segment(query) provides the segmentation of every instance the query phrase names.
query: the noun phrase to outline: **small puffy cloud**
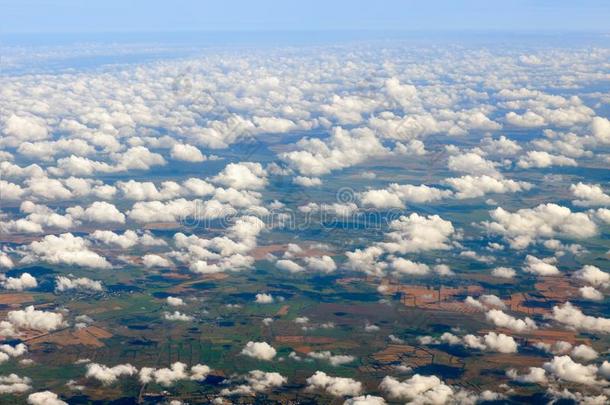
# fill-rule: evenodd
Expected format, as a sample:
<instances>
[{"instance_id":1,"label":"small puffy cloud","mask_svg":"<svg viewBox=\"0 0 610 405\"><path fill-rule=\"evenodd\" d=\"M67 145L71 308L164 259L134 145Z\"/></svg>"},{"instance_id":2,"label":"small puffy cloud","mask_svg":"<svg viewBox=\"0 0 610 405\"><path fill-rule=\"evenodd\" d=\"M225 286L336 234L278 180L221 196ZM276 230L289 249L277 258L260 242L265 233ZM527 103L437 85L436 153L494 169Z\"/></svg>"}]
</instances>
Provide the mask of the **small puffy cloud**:
<instances>
[{"instance_id":1,"label":"small puffy cloud","mask_svg":"<svg viewBox=\"0 0 610 405\"><path fill-rule=\"evenodd\" d=\"M3 288L9 290L22 291L28 289L36 288L38 285L37 281L35 277L28 273L23 273L18 277L9 277L0 282Z\"/></svg>"},{"instance_id":2,"label":"small puffy cloud","mask_svg":"<svg viewBox=\"0 0 610 405\"><path fill-rule=\"evenodd\" d=\"M409 216L402 216L398 219L390 222L390 232L386 234L388 242L379 243L379 246L390 253L399 253L404 254L432 250L446 250L450 249L450 238L454 233L454 228L451 222L444 220L437 215L423 216L414 213Z\"/></svg>"},{"instance_id":3,"label":"small puffy cloud","mask_svg":"<svg viewBox=\"0 0 610 405\"><path fill-rule=\"evenodd\" d=\"M449 402L454 393L453 389L447 385L435 376L423 376L417 374L402 382L390 376L385 376L380 385L380 389L386 393L392 399L407 401L411 403L428 404L441 404Z\"/></svg>"},{"instance_id":4,"label":"small puffy cloud","mask_svg":"<svg viewBox=\"0 0 610 405\"><path fill-rule=\"evenodd\" d=\"M184 300L180 298L171 296L168 296L166 299L167 304L171 306L181 306L185 305Z\"/></svg>"},{"instance_id":5,"label":"small puffy cloud","mask_svg":"<svg viewBox=\"0 0 610 405\"><path fill-rule=\"evenodd\" d=\"M533 330L537 328L536 323L531 319L527 317L524 319L519 319L507 314L500 310L494 309L490 309L486 314L486 319L491 322L498 327L507 328L517 332L521 332Z\"/></svg>"},{"instance_id":6,"label":"small puffy cloud","mask_svg":"<svg viewBox=\"0 0 610 405\"><path fill-rule=\"evenodd\" d=\"M573 276L576 279L593 285L597 287L606 287L610 285L610 274L603 271L595 266L589 265L585 265L579 270L574 273Z\"/></svg>"},{"instance_id":7,"label":"small puffy cloud","mask_svg":"<svg viewBox=\"0 0 610 405\"><path fill-rule=\"evenodd\" d=\"M376 332L380 330L380 327L374 324L370 324L368 321L365 323L364 330L366 332Z\"/></svg>"},{"instance_id":8,"label":"small puffy cloud","mask_svg":"<svg viewBox=\"0 0 610 405\"><path fill-rule=\"evenodd\" d=\"M369 206L380 209L393 208L403 208L409 203L414 203L421 204L440 200L451 196L453 192L423 185L401 185L394 183L383 189L369 190L358 195L361 203L365 206Z\"/></svg>"},{"instance_id":9,"label":"small puffy cloud","mask_svg":"<svg viewBox=\"0 0 610 405\"><path fill-rule=\"evenodd\" d=\"M97 241L110 246L117 246L123 249L128 249L134 246L139 245L147 247L160 246L165 246L168 244L161 239L154 237L150 232L146 231L142 235L138 235L134 230L126 230L123 234L119 234L106 230L97 230L89 235L89 239Z\"/></svg>"},{"instance_id":10,"label":"small puffy cloud","mask_svg":"<svg viewBox=\"0 0 610 405\"><path fill-rule=\"evenodd\" d=\"M3 201L19 201L26 192L20 185L5 181L6 180L0 180L0 188Z\"/></svg>"},{"instance_id":11,"label":"small puffy cloud","mask_svg":"<svg viewBox=\"0 0 610 405\"><path fill-rule=\"evenodd\" d=\"M473 152L470 152L461 154L450 156L448 160L448 168L453 171L466 173L472 175L477 175L475 176L483 175L499 177L500 175L492 161L487 160L478 154Z\"/></svg>"},{"instance_id":12,"label":"small puffy cloud","mask_svg":"<svg viewBox=\"0 0 610 405\"><path fill-rule=\"evenodd\" d=\"M358 128L347 130L340 127L334 127L331 132L331 136L325 140L314 138L306 138L299 141L296 145L301 149L280 154L280 158L290 166L306 176L318 176L327 174L334 170L338 170L358 164L373 156L382 156L391 153L388 149L384 147L373 131L367 128Z\"/></svg>"},{"instance_id":13,"label":"small puffy cloud","mask_svg":"<svg viewBox=\"0 0 610 405\"><path fill-rule=\"evenodd\" d=\"M512 213L500 207L490 212L493 222L483 222L484 226L493 233L503 235L514 249L523 249L539 238L551 238L559 236L577 239L588 238L594 236L599 232L597 226L586 213L574 213L569 208L551 203L538 205L534 208L524 208Z\"/></svg>"},{"instance_id":14,"label":"small puffy cloud","mask_svg":"<svg viewBox=\"0 0 610 405\"><path fill-rule=\"evenodd\" d=\"M190 162L202 162L206 160L206 158L199 149L191 145L181 144L175 144L172 148L170 153L171 159Z\"/></svg>"},{"instance_id":15,"label":"small puffy cloud","mask_svg":"<svg viewBox=\"0 0 610 405\"><path fill-rule=\"evenodd\" d=\"M498 297L494 295L481 295L478 299L468 296L464 301L466 304L479 309L484 310L490 307L503 309L507 307L502 300Z\"/></svg>"},{"instance_id":16,"label":"small puffy cloud","mask_svg":"<svg viewBox=\"0 0 610 405\"><path fill-rule=\"evenodd\" d=\"M92 203L88 208L83 208L79 206L71 207L65 211L74 218L90 222L105 224L108 223L121 224L125 223L125 215L118 210L114 204L101 201Z\"/></svg>"},{"instance_id":17,"label":"small puffy cloud","mask_svg":"<svg viewBox=\"0 0 610 405\"><path fill-rule=\"evenodd\" d=\"M281 270L287 271L291 273L297 273L301 272L305 270L302 266L295 262L291 260L287 259L281 259L283 260L278 260L276 263L276 267Z\"/></svg>"},{"instance_id":18,"label":"small puffy cloud","mask_svg":"<svg viewBox=\"0 0 610 405\"><path fill-rule=\"evenodd\" d=\"M209 374L211 370L209 366L200 364L197 364L191 367L191 371L190 380L197 381L204 381L207 377Z\"/></svg>"},{"instance_id":19,"label":"small puffy cloud","mask_svg":"<svg viewBox=\"0 0 610 405\"><path fill-rule=\"evenodd\" d=\"M149 268L156 267L170 267L174 264L170 260L161 256L154 254L147 254L142 257L142 261L145 267Z\"/></svg>"},{"instance_id":20,"label":"small puffy cloud","mask_svg":"<svg viewBox=\"0 0 610 405\"><path fill-rule=\"evenodd\" d=\"M180 312L178 311L174 311L173 313L165 312L163 317L167 320L172 321L180 321L189 322L191 321L195 318L191 316Z\"/></svg>"},{"instance_id":21,"label":"small puffy cloud","mask_svg":"<svg viewBox=\"0 0 610 405\"><path fill-rule=\"evenodd\" d=\"M591 365L586 366L573 361L569 356L555 356L551 361L544 363L544 368L547 372L564 381L587 385L598 385L603 384L601 381L597 380L597 366Z\"/></svg>"},{"instance_id":22,"label":"small puffy cloud","mask_svg":"<svg viewBox=\"0 0 610 405\"><path fill-rule=\"evenodd\" d=\"M346 267L352 270L364 272L368 274L381 274L387 266L388 264L378 259L384 254L384 250L377 246L371 246L364 249L357 249L352 252L346 252L347 262Z\"/></svg>"},{"instance_id":23,"label":"small puffy cloud","mask_svg":"<svg viewBox=\"0 0 610 405\"><path fill-rule=\"evenodd\" d=\"M10 357L18 357L23 355L27 353L28 351L27 346L23 343L19 343L18 345L12 346L8 344L4 344L0 345L0 352Z\"/></svg>"},{"instance_id":24,"label":"small puffy cloud","mask_svg":"<svg viewBox=\"0 0 610 405\"><path fill-rule=\"evenodd\" d=\"M386 405L386 401L381 397L369 395L365 395L347 399L342 405Z\"/></svg>"},{"instance_id":25,"label":"small puffy cloud","mask_svg":"<svg viewBox=\"0 0 610 405\"><path fill-rule=\"evenodd\" d=\"M320 257L307 257L304 259L307 269L314 271L325 273L332 273L338 268L335 262L330 256L324 255Z\"/></svg>"},{"instance_id":26,"label":"small puffy cloud","mask_svg":"<svg viewBox=\"0 0 610 405\"><path fill-rule=\"evenodd\" d=\"M2 252L0 252L0 268L10 269L14 267L14 264L12 260L6 253Z\"/></svg>"},{"instance_id":27,"label":"small puffy cloud","mask_svg":"<svg viewBox=\"0 0 610 405\"><path fill-rule=\"evenodd\" d=\"M287 383L288 379L276 372L266 372L259 370L252 370L245 377L246 384L242 384L232 389L226 388L222 390L220 394L226 396L236 396L234 395L248 396L253 395L258 392L264 392L281 386Z\"/></svg>"},{"instance_id":28,"label":"small puffy cloud","mask_svg":"<svg viewBox=\"0 0 610 405\"><path fill-rule=\"evenodd\" d=\"M510 112L506 114L505 118L508 123L516 127L533 128L541 127L547 124L543 116L541 116L532 111L528 111L521 115L514 112Z\"/></svg>"},{"instance_id":29,"label":"small puffy cloud","mask_svg":"<svg viewBox=\"0 0 610 405\"><path fill-rule=\"evenodd\" d=\"M7 375L0 375L0 394L21 394L28 391L32 389L31 383L31 379L27 377L21 377L14 373Z\"/></svg>"},{"instance_id":30,"label":"small puffy cloud","mask_svg":"<svg viewBox=\"0 0 610 405\"><path fill-rule=\"evenodd\" d=\"M15 146L21 142L26 141L45 140L49 135L46 123L43 120L33 116L21 116L13 114L4 122L3 132L5 136L15 139Z\"/></svg>"},{"instance_id":31,"label":"small puffy cloud","mask_svg":"<svg viewBox=\"0 0 610 405\"><path fill-rule=\"evenodd\" d=\"M547 381L546 373L545 369L538 367L529 367L529 371L524 374L520 374L514 369L510 369L505 373L511 380L516 381L522 383L526 383L545 384Z\"/></svg>"},{"instance_id":32,"label":"small puffy cloud","mask_svg":"<svg viewBox=\"0 0 610 405\"><path fill-rule=\"evenodd\" d=\"M485 152L493 155L512 156L518 154L523 148L516 142L507 138L503 134L500 138L496 139L489 137L484 138L481 142L481 147Z\"/></svg>"},{"instance_id":33,"label":"small puffy cloud","mask_svg":"<svg viewBox=\"0 0 610 405\"><path fill-rule=\"evenodd\" d=\"M64 276L58 276L56 279L56 284L55 291L62 292L69 290L81 290L100 291L104 290L101 282L84 277L78 278L72 278Z\"/></svg>"},{"instance_id":34,"label":"small puffy cloud","mask_svg":"<svg viewBox=\"0 0 610 405\"><path fill-rule=\"evenodd\" d=\"M448 185L455 190L455 197L459 199L475 198L484 196L489 193L512 193L529 190L532 186L530 183L512 180L501 177L494 177L486 175L478 176L467 175L457 178L451 178L444 180Z\"/></svg>"},{"instance_id":35,"label":"small puffy cloud","mask_svg":"<svg viewBox=\"0 0 610 405\"><path fill-rule=\"evenodd\" d=\"M318 186L322 185L322 182L320 178L316 177L297 176L293 178L293 183L299 185L303 187L311 187Z\"/></svg>"},{"instance_id":36,"label":"small puffy cloud","mask_svg":"<svg viewBox=\"0 0 610 405\"><path fill-rule=\"evenodd\" d=\"M115 171L141 170L147 170L154 166L167 164L161 155L152 152L143 146L136 146L131 148L130 148L124 152L113 156L116 162Z\"/></svg>"},{"instance_id":37,"label":"small puffy cloud","mask_svg":"<svg viewBox=\"0 0 610 405\"><path fill-rule=\"evenodd\" d=\"M602 208L601 208L594 211L595 215L595 217L601 221L607 223L605 224L610 224L610 209Z\"/></svg>"},{"instance_id":38,"label":"small puffy cloud","mask_svg":"<svg viewBox=\"0 0 610 405\"><path fill-rule=\"evenodd\" d=\"M545 352L555 354L565 354L569 352L572 348L572 344L568 342L564 341L555 341L552 345L548 343L540 342L535 343L533 346Z\"/></svg>"},{"instance_id":39,"label":"small puffy cloud","mask_svg":"<svg viewBox=\"0 0 610 405\"><path fill-rule=\"evenodd\" d=\"M601 301L604 299L604 295L598 290L593 287L590 286L580 287L579 291L584 299L595 301Z\"/></svg>"},{"instance_id":40,"label":"small puffy cloud","mask_svg":"<svg viewBox=\"0 0 610 405\"><path fill-rule=\"evenodd\" d=\"M338 366L349 363L353 362L356 358L350 355L334 355L329 351L323 351L317 352L309 352L307 355L312 358L319 360L323 360L329 362L333 366Z\"/></svg>"},{"instance_id":41,"label":"small puffy cloud","mask_svg":"<svg viewBox=\"0 0 610 405\"><path fill-rule=\"evenodd\" d=\"M65 233L58 236L52 235L48 235L38 241L33 242L25 248L25 255L21 261L25 263L32 263L38 261L47 262L53 264L60 264L73 265L96 268L111 268L110 264L106 259L90 249L90 242L80 237L72 235L71 233Z\"/></svg>"},{"instance_id":42,"label":"small puffy cloud","mask_svg":"<svg viewBox=\"0 0 610 405\"><path fill-rule=\"evenodd\" d=\"M610 206L610 195L605 193L599 184L590 185L579 182L578 184L570 186L570 190L577 199L572 201L574 205L587 207L594 206Z\"/></svg>"},{"instance_id":43,"label":"small puffy cloud","mask_svg":"<svg viewBox=\"0 0 610 405\"><path fill-rule=\"evenodd\" d=\"M7 319L16 329L30 329L47 332L55 330L61 327L68 326L61 313L57 313L35 309L34 306L29 306L22 310L9 311L7 315Z\"/></svg>"},{"instance_id":44,"label":"small puffy cloud","mask_svg":"<svg viewBox=\"0 0 610 405\"><path fill-rule=\"evenodd\" d=\"M493 269L491 273L494 277L496 277L510 279L514 278L516 274L516 272L514 269L506 267L498 267L494 269Z\"/></svg>"},{"instance_id":45,"label":"small puffy cloud","mask_svg":"<svg viewBox=\"0 0 610 405\"><path fill-rule=\"evenodd\" d=\"M311 391L320 390L326 391L328 394L339 397L344 396L356 396L361 394L363 390L362 384L359 382L350 378L330 376L321 371L317 371L306 380L307 384L307 390Z\"/></svg>"},{"instance_id":46,"label":"small puffy cloud","mask_svg":"<svg viewBox=\"0 0 610 405\"><path fill-rule=\"evenodd\" d=\"M189 372L187 365L181 362L175 362L168 368L161 368L157 369L148 367L141 367L139 374L139 379L141 383L146 384L153 382L162 386L167 387L171 386L181 380L187 380L204 381L211 370L208 366L199 364L193 366Z\"/></svg>"},{"instance_id":47,"label":"small puffy cloud","mask_svg":"<svg viewBox=\"0 0 610 405\"><path fill-rule=\"evenodd\" d=\"M187 200L183 198L178 199L165 202L159 201L145 201L135 203L132 208L128 213L128 217L132 220L139 223L162 222L177 222L190 216L196 216L198 220L221 218L235 214L237 212L232 205L222 203L215 199L203 201L199 200Z\"/></svg>"},{"instance_id":48,"label":"small puffy cloud","mask_svg":"<svg viewBox=\"0 0 610 405\"><path fill-rule=\"evenodd\" d=\"M238 163L230 163L216 176L212 178L213 182L237 189L261 189L265 187L267 183L267 174L266 172L260 163L246 162L242 162Z\"/></svg>"},{"instance_id":49,"label":"small puffy cloud","mask_svg":"<svg viewBox=\"0 0 610 405\"><path fill-rule=\"evenodd\" d=\"M578 308L573 305L569 302L567 302L560 306L554 306L551 317L556 321L569 327L581 330L589 331L593 332L610 333L610 319L601 317L597 317L586 315Z\"/></svg>"},{"instance_id":50,"label":"small puffy cloud","mask_svg":"<svg viewBox=\"0 0 610 405\"><path fill-rule=\"evenodd\" d=\"M597 141L603 144L610 144L610 121L606 118L598 117L594 117L591 124L592 133Z\"/></svg>"},{"instance_id":51,"label":"small puffy cloud","mask_svg":"<svg viewBox=\"0 0 610 405\"><path fill-rule=\"evenodd\" d=\"M254 370L249 372L248 377L247 375L246 380L252 389L257 392L262 392L267 391L272 388L280 387L288 382L287 378L276 372L266 372L259 370Z\"/></svg>"},{"instance_id":52,"label":"small puffy cloud","mask_svg":"<svg viewBox=\"0 0 610 405\"><path fill-rule=\"evenodd\" d=\"M272 295L271 294L259 293L257 293L255 298L255 302L261 304L269 304L274 302L274 299Z\"/></svg>"},{"instance_id":53,"label":"small puffy cloud","mask_svg":"<svg viewBox=\"0 0 610 405\"><path fill-rule=\"evenodd\" d=\"M68 405L68 403L60 399L58 395L50 391L40 391L42 392L33 393L28 396L27 400L28 404L33 405Z\"/></svg>"},{"instance_id":54,"label":"small puffy cloud","mask_svg":"<svg viewBox=\"0 0 610 405\"><path fill-rule=\"evenodd\" d=\"M0 227L7 233L13 232L32 233L41 233L44 228L51 228L68 229L80 223L69 214L61 215L44 205L35 204L30 201L24 201L19 208L21 212L28 214L25 218L9 221L0 224Z\"/></svg>"},{"instance_id":55,"label":"small puffy cloud","mask_svg":"<svg viewBox=\"0 0 610 405\"><path fill-rule=\"evenodd\" d=\"M554 155L544 151L528 151L526 155L521 157L517 163L517 166L524 169L537 168L545 168L553 166L577 166L577 162L573 159L562 155Z\"/></svg>"},{"instance_id":56,"label":"small puffy cloud","mask_svg":"<svg viewBox=\"0 0 610 405\"><path fill-rule=\"evenodd\" d=\"M99 381L104 385L110 385L116 382L119 377L136 375L138 371L137 368L128 363L126 364L121 364L111 367L96 363L89 363L87 366L87 370L85 376L88 378L92 378Z\"/></svg>"},{"instance_id":57,"label":"small puffy cloud","mask_svg":"<svg viewBox=\"0 0 610 405\"><path fill-rule=\"evenodd\" d=\"M558 269L554 264L556 262L556 258L552 257L552 258L539 259L531 255L527 255L526 258L525 265L523 269L526 272L534 274L541 276L548 276L557 275L560 273Z\"/></svg>"},{"instance_id":58,"label":"small puffy cloud","mask_svg":"<svg viewBox=\"0 0 610 405\"><path fill-rule=\"evenodd\" d=\"M582 344L573 348L570 354L572 357L580 359L586 361L591 361L597 358L599 354L596 350L589 346Z\"/></svg>"},{"instance_id":59,"label":"small puffy cloud","mask_svg":"<svg viewBox=\"0 0 610 405\"><path fill-rule=\"evenodd\" d=\"M393 273L395 275L409 275L420 276L427 275L431 270L429 266L423 263L414 262L410 260L398 257L392 260L389 266L394 270Z\"/></svg>"},{"instance_id":60,"label":"small puffy cloud","mask_svg":"<svg viewBox=\"0 0 610 405\"><path fill-rule=\"evenodd\" d=\"M243 355L261 360L270 361L276 356L277 352L272 346L265 342L255 342L250 341L246 345L241 352Z\"/></svg>"},{"instance_id":61,"label":"small puffy cloud","mask_svg":"<svg viewBox=\"0 0 610 405\"><path fill-rule=\"evenodd\" d=\"M500 333L490 332L483 336L477 336L470 334L460 337L446 331L440 338L440 341L433 340L431 337L423 337L419 339L422 344L438 343L442 342L451 345L460 345L468 348L485 351L504 353L516 353L518 350L518 344L513 337Z\"/></svg>"}]
</instances>

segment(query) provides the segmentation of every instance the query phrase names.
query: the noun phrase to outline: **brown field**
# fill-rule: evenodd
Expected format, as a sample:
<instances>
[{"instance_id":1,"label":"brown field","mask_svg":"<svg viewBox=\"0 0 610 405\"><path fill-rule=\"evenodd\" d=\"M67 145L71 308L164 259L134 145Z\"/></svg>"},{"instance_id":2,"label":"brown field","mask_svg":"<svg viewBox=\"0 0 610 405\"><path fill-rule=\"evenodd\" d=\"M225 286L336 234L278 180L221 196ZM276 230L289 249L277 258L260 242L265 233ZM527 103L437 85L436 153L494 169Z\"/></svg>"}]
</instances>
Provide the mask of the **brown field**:
<instances>
[{"instance_id":1,"label":"brown field","mask_svg":"<svg viewBox=\"0 0 610 405\"><path fill-rule=\"evenodd\" d=\"M275 341L286 344L302 343L315 344L328 344L333 343L337 340L329 337L303 336L298 336L294 335L290 336L286 335L287 336L276 336Z\"/></svg>"},{"instance_id":2,"label":"brown field","mask_svg":"<svg viewBox=\"0 0 610 405\"><path fill-rule=\"evenodd\" d=\"M418 347L409 345L395 344L391 344L381 351L372 355L372 359L377 362L383 364L401 363L414 368L424 366L431 364L445 364L450 366L459 367L463 366L463 361L459 358L442 351L425 347Z\"/></svg>"},{"instance_id":3,"label":"brown field","mask_svg":"<svg viewBox=\"0 0 610 405\"><path fill-rule=\"evenodd\" d=\"M483 361L489 363L496 365L504 370L505 366L518 367L525 367L540 366L545 361L541 357L529 356L510 354L495 353L493 354L487 354L483 357Z\"/></svg>"},{"instance_id":4,"label":"brown field","mask_svg":"<svg viewBox=\"0 0 610 405\"><path fill-rule=\"evenodd\" d=\"M476 313L481 312L476 309L460 301L453 300L456 295L467 295L478 296L483 292L483 288L477 285L472 285L464 287L443 287L437 288L425 286L393 283L385 279L380 283L385 289L385 294L390 294L401 293L401 302L408 307L465 313Z\"/></svg>"},{"instance_id":5,"label":"brown field","mask_svg":"<svg viewBox=\"0 0 610 405\"><path fill-rule=\"evenodd\" d=\"M34 349L44 343L52 343L61 346L81 345L99 348L104 346L104 343L99 339L104 339L112 337L111 333L101 328L94 326L90 326L73 331L66 329L36 337L26 340L29 345Z\"/></svg>"},{"instance_id":6,"label":"brown field","mask_svg":"<svg viewBox=\"0 0 610 405\"><path fill-rule=\"evenodd\" d=\"M225 279L229 277L229 275L225 273L211 273L213 274L208 274L201 276L199 276L195 279L188 279L190 280L180 284L166 290L169 293L180 293L189 290L191 286L200 282L205 281L212 281L221 280Z\"/></svg>"},{"instance_id":7,"label":"brown field","mask_svg":"<svg viewBox=\"0 0 610 405\"><path fill-rule=\"evenodd\" d=\"M288 305L284 305L277 311L276 316L284 316L288 313L290 306Z\"/></svg>"},{"instance_id":8,"label":"brown field","mask_svg":"<svg viewBox=\"0 0 610 405\"><path fill-rule=\"evenodd\" d=\"M586 344L590 345L590 340L585 338L578 337L578 332L567 330L546 329L548 330L536 330L530 333L528 340L532 343L540 342L549 343L551 344L557 341L566 341L572 344Z\"/></svg>"},{"instance_id":9,"label":"brown field","mask_svg":"<svg viewBox=\"0 0 610 405\"><path fill-rule=\"evenodd\" d=\"M26 293L2 293L0 296L0 305L17 305L25 303L32 302L33 300L33 295Z\"/></svg>"},{"instance_id":10,"label":"brown field","mask_svg":"<svg viewBox=\"0 0 610 405\"><path fill-rule=\"evenodd\" d=\"M559 276L547 277L540 277L538 282L535 285L536 290L548 300L565 301L569 299L570 297L579 296L578 288L570 284L569 280L563 275Z\"/></svg>"},{"instance_id":11,"label":"brown field","mask_svg":"<svg viewBox=\"0 0 610 405\"><path fill-rule=\"evenodd\" d=\"M543 315L550 314L550 310L540 307L527 306L527 302L546 302L546 299L535 298L530 295L526 293L516 293L511 295L509 300L506 302L509 307L511 311L525 314L530 315Z\"/></svg>"}]
</instances>

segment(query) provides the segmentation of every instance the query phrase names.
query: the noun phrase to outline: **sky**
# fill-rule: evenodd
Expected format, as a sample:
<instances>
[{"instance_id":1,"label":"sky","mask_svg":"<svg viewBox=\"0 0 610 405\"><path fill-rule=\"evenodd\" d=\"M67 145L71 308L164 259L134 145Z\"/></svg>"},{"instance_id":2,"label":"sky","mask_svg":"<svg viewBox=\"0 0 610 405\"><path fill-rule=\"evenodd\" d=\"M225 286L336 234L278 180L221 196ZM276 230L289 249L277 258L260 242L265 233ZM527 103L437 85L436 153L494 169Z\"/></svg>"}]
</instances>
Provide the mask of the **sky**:
<instances>
[{"instance_id":1,"label":"sky","mask_svg":"<svg viewBox=\"0 0 610 405\"><path fill-rule=\"evenodd\" d=\"M403 0L297 0L225 0L221 1L191 0L113 0L93 1L71 0L0 0L0 34L34 33L78 33L141 32L285 30L370 30L441 31L453 30L548 31L595 31L610 32L610 3L606 0L501 0L429 0L425 1Z\"/></svg>"}]
</instances>

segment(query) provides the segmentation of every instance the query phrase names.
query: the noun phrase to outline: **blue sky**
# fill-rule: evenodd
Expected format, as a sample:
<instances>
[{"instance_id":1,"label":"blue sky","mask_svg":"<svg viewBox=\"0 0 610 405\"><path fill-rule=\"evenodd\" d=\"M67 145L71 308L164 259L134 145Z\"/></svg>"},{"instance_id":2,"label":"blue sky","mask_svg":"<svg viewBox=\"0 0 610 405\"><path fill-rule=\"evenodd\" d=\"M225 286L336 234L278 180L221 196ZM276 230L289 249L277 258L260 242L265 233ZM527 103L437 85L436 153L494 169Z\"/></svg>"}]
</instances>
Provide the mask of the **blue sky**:
<instances>
[{"instance_id":1,"label":"blue sky","mask_svg":"<svg viewBox=\"0 0 610 405\"><path fill-rule=\"evenodd\" d=\"M159 32L205 30L393 30L453 30L566 31L610 31L610 2L606 0L501 0L430 0L424 1L400 0L298 0L252 0L197 1L193 0L112 0L94 1L72 0L0 0L0 29L3 34L22 33Z\"/></svg>"}]
</instances>

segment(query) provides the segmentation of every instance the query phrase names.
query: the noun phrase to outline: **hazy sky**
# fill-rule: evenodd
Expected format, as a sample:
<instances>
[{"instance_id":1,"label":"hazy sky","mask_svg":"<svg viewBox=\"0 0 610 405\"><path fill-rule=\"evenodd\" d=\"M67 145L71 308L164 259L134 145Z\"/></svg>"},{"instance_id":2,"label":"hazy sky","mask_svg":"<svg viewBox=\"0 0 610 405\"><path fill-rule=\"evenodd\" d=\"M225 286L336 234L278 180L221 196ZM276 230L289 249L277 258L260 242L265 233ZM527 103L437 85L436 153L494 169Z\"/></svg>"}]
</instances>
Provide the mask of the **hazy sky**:
<instances>
[{"instance_id":1,"label":"hazy sky","mask_svg":"<svg viewBox=\"0 0 610 405\"><path fill-rule=\"evenodd\" d=\"M329 30L339 29L394 30L486 30L491 29L529 31L585 30L610 31L610 0L427 0L423 1L405 0L237 0L201 1L191 0L107 0L100 1L70 0L0 0L0 29L2 33L49 32L47 33L175 31L210 30Z\"/></svg>"}]
</instances>

